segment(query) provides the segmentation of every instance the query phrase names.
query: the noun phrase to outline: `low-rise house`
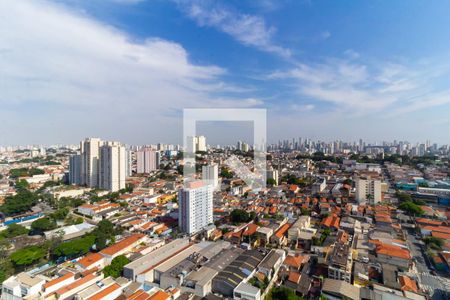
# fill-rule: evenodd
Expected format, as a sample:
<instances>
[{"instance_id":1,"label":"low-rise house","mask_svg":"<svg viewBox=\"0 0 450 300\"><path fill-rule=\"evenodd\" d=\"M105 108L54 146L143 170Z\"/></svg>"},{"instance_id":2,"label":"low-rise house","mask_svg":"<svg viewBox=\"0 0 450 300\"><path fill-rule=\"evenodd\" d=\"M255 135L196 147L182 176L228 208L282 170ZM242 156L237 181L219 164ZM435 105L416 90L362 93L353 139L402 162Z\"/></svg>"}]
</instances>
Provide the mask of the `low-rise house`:
<instances>
[{"instance_id":1,"label":"low-rise house","mask_svg":"<svg viewBox=\"0 0 450 300\"><path fill-rule=\"evenodd\" d=\"M78 207L77 210L79 213L90 217L94 219L100 219L104 217L108 218L116 213L120 210L120 206L118 203L104 202L98 202L100 203L92 204L84 204Z\"/></svg>"},{"instance_id":2,"label":"low-rise house","mask_svg":"<svg viewBox=\"0 0 450 300\"><path fill-rule=\"evenodd\" d=\"M326 217L322 220L321 225L324 228L328 228L332 230L337 231L340 227L340 219L337 215L333 214L331 215Z\"/></svg>"},{"instance_id":3,"label":"low-rise house","mask_svg":"<svg viewBox=\"0 0 450 300\"><path fill-rule=\"evenodd\" d=\"M106 264L106 262L105 258L102 254L98 253L89 253L84 257L78 260L75 264L76 268L81 271L83 271L97 268L98 269L100 270L104 268Z\"/></svg>"},{"instance_id":4,"label":"low-rise house","mask_svg":"<svg viewBox=\"0 0 450 300\"><path fill-rule=\"evenodd\" d=\"M272 277L277 270L278 270L285 259L286 255L285 256L285 251L280 249L276 249L278 250L271 250L267 256L262 260L258 267L258 271L268 278L272 278Z\"/></svg>"},{"instance_id":5,"label":"low-rise house","mask_svg":"<svg viewBox=\"0 0 450 300\"><path fill-rule=\"evenodd\" d=\"M55 278L47 282L43 285L43 291L44 295L52 293L64 286L70 284L75 281L75 274L71 272L68 272L63 275Z\"/></svg>"},{"instance_id":6,"label":"low-rise house","mask_svg":"<svg viewBox=\"0 0 450 300\"><path fill-rule=\"evenodd\" d=\"M332 279L342 280L346 282L351 282L352 268L352 254L349 245L337 242L334 246L331 253L328 257L328 277Z\"/></svg>"},{"instance_id":7,"label":"low-rise house","mask_svg":"<svg viewBox=\"0 0 450 300\"><path fill-rule=\"evenodd\" d=\"M99 252L105 257L105 259L107 264L110 264L112 260L113 259L118 256L125 254L141 243L142 243L148 239L147 235L141 234L134 234L106 248Z\"/></svg>"},{"instance_id":8,"label":"low-rise house","mask_svg":"<svg viewBox=\"0 0 450 300\"><path fill-rule=\"evenodd\" d=\"M274 230L268 227L259 227L256 232L256 234L260 239L263 244L265 244L269 243L271 237L272 237Z\"/></svg>"},{"instance_id":9,"label":"low-rise house","mask_svg":"<svg viewBox=\"0 0 450 300\"><path fill-rule=\"evenodd\" d=\"M55 296L59 299L63 300L66 299L71 299L74 295L102 279L103 279L103 273L98 274L94 273L90 273L90 274L80 278L68 285L66 285L62 287L55 292Z\"/></svg>"},{"instance_id":10,"label":"low-rise house","mask_svg":"<svg viewBox=\"0 0 450 300\"><path fill-rule=\"evenodd\" d=\"M286 256L285 261L284 259L283 266L289 271L298 271L301 269L302 265L306 264L308 262L310 257L306 255L300 255L296 254L298 255L290 255Z\"/></svg>"},{"instance_id":11,"label":"low-rise house","mask_svg":"<svg viewBox=\"0 0 450 300\"><path fill-rule=\"evenodd\" d=\"M279 228L271 238L272 243L274 243L280 245L286 245L288 240L286 236L289 228L290 228L290 224L284 224Z\"/></svg>"},{"instance_id":12,"label":"low-rise house","mask_svg":"<svg viewBox=\"0 0 450 300\"><path fill-rule=\"evenodd\" d=\"M385 243L377 242L375 250L377 256L377 260L382 264L387 264L394 265L401 269L405 270L409 270L411 263L411 256L409 250L403 248L399 246L386 244Z\"/></svg>"},{"instance_id":13,"label":"low-rise house","mask_svg":"<svg viewBox=\"0 0 450 300\"><path fill-rule=\"evenodd\" d=\"M360 288L349 283L344 281L327 278L325 278L323 282L322 293L326 299L350 299L357 300L361 299L360 294Z\"/></svg>"},{"instance_id":14,"label":"low-rise house","mask_svg":"<svg viewBox=\"0 0 450 300\"><path fill-rule=\"evenodd\" d=\"M39 294L43 287L46 281L44 278L38 275L36 276L29 275L28 273L23 272L9 278L3 282L2 287L2 292L1 299L7 300L30 299L35 299L39 298Z\"/></svg>"},{"instance_id":15,"label":"low-rise house","mask_svg":"<svg viewBox=\"0 0 450 300\"><path fill-rule=\"evenodd\" d=\"M233 299L260 300L261 298L261 291L260 289L249 284L245 282L242 282L234 289L233 294Z\"/></svg>"},{"instance_id":16,"label":"low-rise house","mask_svg":"<svg viewBox=\"0 0 450 300\"><path fill-rule=\"evenodd\" d=\"M289 242L295 241L297 240L301 230L305 228L309 228L311 220L310 216L300 216L292 225L289 229L288 232L288 238Z\"/></svg>"}]
</instances>

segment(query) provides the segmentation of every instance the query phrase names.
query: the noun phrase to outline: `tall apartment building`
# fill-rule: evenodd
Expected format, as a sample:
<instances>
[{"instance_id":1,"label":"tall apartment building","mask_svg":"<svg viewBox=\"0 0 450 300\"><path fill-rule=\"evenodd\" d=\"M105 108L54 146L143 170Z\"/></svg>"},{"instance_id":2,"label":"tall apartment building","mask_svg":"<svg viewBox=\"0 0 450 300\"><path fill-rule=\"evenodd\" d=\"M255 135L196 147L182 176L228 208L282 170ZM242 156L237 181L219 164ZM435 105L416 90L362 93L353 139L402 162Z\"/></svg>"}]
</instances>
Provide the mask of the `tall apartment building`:
<instances>
[{"instance_id":1,"label":"tall apartment building","mask_svg":"<svg viewBox=\"0 0 450 300\"><path fill-rule=\"evenodd\" d=\"M381 180L361 177L360 178L356 178L355 183L356 190L355 195L355 199L360 203L376 204L382 200L382 185Z\"/></svg>"},{"instance_id":2,"label":"tall apartment building","mask_svg":"<svg viewBox=\"0 0 450 300\"><path fill-rule=\"evenodd\" d=\"M211 165L206 165L202 166L202 180L207 184L212 185L215 190L218 186L219 185L218 170L218 165L216 164L209 164Z\"/></svg>"},{"instance_id":3,"label":"tall apartment building","mask_svg":"<svg viewBox=\"0 0 450 300\"><path fill-rule=\"evenodd\" d=\"M125 147L117 142L104 142L97 138L88 138L80 143L80 154L71 157L69 163L69 179L72 184L84 185L93 188L99 188L111 191L117 191L125 187L126 169L126 160Z\"/></svg>"},{"instance_id":4,"label":"tall apartment building","mask_svg":"<svg viewBox=\"0 0 450 300\"><path fill-rule=\"evenodd\" d=\"M278 185L279 183L279 174L278 170L271 168L268 170L267 171L266 178L269 179L273 179L275 181L275 185Z\"/></svg>"},{"instance_id":5,"label":"tall apartment building","mask_svg":"<svg viewBox=\"0 0 450 300\"><path fill-rule=\"evenodd\" d=\"M117 191L121 189L125 188L126 168L126 154L124 146L117 142L107 142L100 147L99 174L99 188L111 191Z\"/></svg>"},{"instance_id":6,"label":"tall apartment building","mask_svg":"<svg viewBox=\"0 0 450 300\"><path fill-rule=\"evenodd\" d=\"M189 136L191 137L187 137L187 151L191 153L194 153L198 151L202 151L204 152L207 150L206 145L206 140L205 136Z\"/></svg>"},{"instance_id":7,"label":"tall apartment building","mask_svg":"<svg viewBox=\"0 0 450 300\"><path fill-rule=\"evenodd\" d=\"M77 154L78 155L74 155L70 156L69 161L69 182L70 184L81 185L81 155Z\"/></svg>"},{"instance_id":8,"label":"tall apartment building","mask_svg":"<svg viewBox=\"0 0 450 300\"><path fill-rule=\"evenodd\" d=\"M80 167L81 175L81 185L85 185L89 187L98 187L99 183L98 178L99 171L98 166L100 151L100 147L103 143L100 139L96 138L88 138L80 143L81 155L81 169Z\"/></svg>"},{"instance_id":9,"label":"tall apartment building","mask_svg":"<svg viewBox=\"0 0 450 300\"><path fill-rule=\"evenodd\" d=\"M125 153L125 173L126 177L130 177L132 176L133 158L133 151L132 151L129 149L127 149Z\"/></svg>"},{"instance_id":10,"label":"tall apartment building","mask_svg":"<svg viewBox=\"0 0 450 300\"><path fill-rule=\"evenodd\" d=\"M136 152L137 166L136 172L140 174L147 173L147 174L158 169L160 164L160 156L159 152L154 150L150 148L142 148Z\"/></svg>"},{"instance_id":11,"label":"tall apartment building","mask_svg":"<svg viewBox=\"0 0 450 300\"><path fill-rule=\"evenodd\" d=\"M187 184L187 187L180 190L178 194L179 210L179 226L182 231L191 234L197 233L213 222L213 186L205 184L201 181L196 181Z\"/></svg>"},{"instance_id":12,"label":"tall apartment building","mask_svg":"<svg viewBox=\"0 0 450 300\"><path fill-rule=\"evenodd\" d=\"M206 145L206 140L205 136L197 136L196 145L196 151L201 151L205 152L207 150Z\"/></svg>"}]
</instances>

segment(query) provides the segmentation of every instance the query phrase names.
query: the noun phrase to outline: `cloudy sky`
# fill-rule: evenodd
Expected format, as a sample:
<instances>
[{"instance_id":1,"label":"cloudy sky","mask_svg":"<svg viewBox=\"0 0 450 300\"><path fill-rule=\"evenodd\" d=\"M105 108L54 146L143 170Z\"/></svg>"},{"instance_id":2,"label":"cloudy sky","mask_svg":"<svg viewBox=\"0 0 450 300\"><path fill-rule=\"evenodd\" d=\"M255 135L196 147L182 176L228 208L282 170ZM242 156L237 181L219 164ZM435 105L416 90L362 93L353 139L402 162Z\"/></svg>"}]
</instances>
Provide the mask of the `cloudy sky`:
<instances>
[{"instance_id":1,"label":"cloudy sky","mask_svg":"<svg viewBox=\"0 0 450 300\"><path fill-rule=\"evenodd\" d=\"M233 0L229 1L137 0L69 0L65 1L23 0L0 0L0 145L74 143L87 136L96 136L136 144L146 144L160 142L181 143L183 108L266 108L268 112L268 134L271 141L299 136L325 140L344 139L377 141L399 139L415 142L427 139L441 143L450 143L450 1L397 1ZM222 124L213 142L218 143L227 130ZM236 126L231 126L227 142L236 139Z\"/></svg>"}]
</instances>

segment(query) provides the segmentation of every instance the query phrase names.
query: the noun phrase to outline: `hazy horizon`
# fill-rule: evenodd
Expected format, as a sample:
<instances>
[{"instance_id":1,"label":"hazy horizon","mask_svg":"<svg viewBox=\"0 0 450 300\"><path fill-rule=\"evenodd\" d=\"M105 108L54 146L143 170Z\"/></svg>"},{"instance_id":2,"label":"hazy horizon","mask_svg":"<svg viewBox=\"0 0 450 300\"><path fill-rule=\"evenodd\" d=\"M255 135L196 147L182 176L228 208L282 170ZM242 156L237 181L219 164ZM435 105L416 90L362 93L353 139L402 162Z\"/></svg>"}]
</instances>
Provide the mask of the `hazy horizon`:
<instances>
[{"instance_id":1,"label":"hazy horizon","mask_svg":"<svg viewBox=\"0 0 450 300\"><path fill-rule=\"evenodd\" d=\"M128 144L172 143L181 145L183 108L266 108L268 113L268 142L301 137L330 141L380 141L406 140L412 143L430 141L440 144L450 143L450 17L450 2L392 1L363 2L357 1L208 1L111 0L99 1L4 0L0 2L0 121L0 145L57 144L74 144L86 137L95 136ZM234 137L236 126L221 127L210 141L224 137L224 144Z\"/></svg>"}]
</instances>

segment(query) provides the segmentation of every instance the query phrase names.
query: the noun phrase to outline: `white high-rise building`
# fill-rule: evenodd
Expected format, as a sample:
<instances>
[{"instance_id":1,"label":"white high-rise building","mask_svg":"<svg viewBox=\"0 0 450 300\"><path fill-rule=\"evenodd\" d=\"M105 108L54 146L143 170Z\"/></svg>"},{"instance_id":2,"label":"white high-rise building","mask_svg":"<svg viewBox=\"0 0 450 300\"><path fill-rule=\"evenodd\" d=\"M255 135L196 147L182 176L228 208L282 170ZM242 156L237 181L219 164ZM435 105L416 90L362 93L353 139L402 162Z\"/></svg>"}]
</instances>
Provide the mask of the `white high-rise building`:
<instances>
[{"instance_id":1,"label":"white high-rise building","mask_svg":"<svg viewBox=\"0 0 450 300\"><path fill-rule=\"evenodd\" d=\"M267 169L267 173L266 178L269 179L273 179L275 181L275 185L278 185L279 183L279 175L278 170L272 168L268 170Z\"/></svg>"},{"instance_id":2,"label":"white high-rise building","mask_svg":"<svg viewBox=\"0 0 450 300\"><path fill-rule=\"evenodd\" d=\"M197 136L196 139L196 151L199 151L206 152L206 140L205 136Z\"/></svg>"},{"instance_id":3,"label":"white high-rise building","mask_svg":"<svg viewBox=\"0 0 450 300\"><path fill-rule=\"evenodd\" d=\"M81 155L77 154L78 155L74 155L70 156L69 161L69 182L70 184L81 185Z\"/></svg>"},{"instance_id":4,"label":"white high-rise building","mask_svg":"<svg viewBox=\"0 0 450 300\"><path fill-rule=\"evenodd\" d=\"M356 192L355 193L355 199L360 203L376 204L382 200L382 196L381 181L377 179L365 178L357 178L355 181Z\"/></svg>"},{"instance_id":5,"label":"white high-rise building","mask_svg":"<svg viewBox=\"0 0 450 300\"><path fill-rule=\"evenodd\" d=\"M100 188L111 191L116 191L125 188L125 179L127 170L126 161L126 152L124 146L117 142L104 142L97 138L88 138L80 143L81 154L70 157L69 166L69 183L83 185L93 188Z\"/></svg>"},{"instance_id":6,"label":"white high-rise building","mask_svg":"<svg viewBox=\"0 0 450 300\"><path fill-rule=\"evenodd\" d=\"M107 142L102 146L100 148L99 173L99 187L106 190L113 191L113 192L125 188L126 166L126 152L124 146L117 142Z\"/></svg>"},{"instance_id":7,"label":"white high-rise building","mask_svg":"<svg viewBox=\"0 0 450 300\"><path fill-rule=\"evenodd\" d=\"M99 171L98 167L99 161L99 153L100 147L104 143L98 138L88 138L80 143L81 153L81 169L80 167L81 175L81 184L90 187L99 187Z\"/></svg>"},{"instance_id":8,"label":"white high-rise building","mask_svg":"<svg viewBox=\"0 0 450 300\"><path fill-rule=\"evenodd\" d=\"M187 187L180 190L178 194L179 210L179 226L182 231L191 234L197 233L209 225L213 223L213 186L205 184L201 181L196 181L187 184Z\"/></svg>"},{"instance_id":9,"label":"white high-rise building","mask_svg":"<svg viewBox=\"0 0 450 300\"><path fill-rule=\"evenodd\" d=\"M145 173L149 173L158 169L160 164L160 156L159 152L154 150L150 148L145 148L141 149L136 152L137 166L137 173L141 174Z\"/></svg>"},{"instance_id":10,"label":"white high-rise building","mask_svg":"<svg viewBox=\"0 0 450 300\"><path fill-rule=\"evenodd\" d=\"M216 164L212 164L210 165L206 165L202 166L202 179L205 183L206 184L212 185L215 190L218 186L219 185L218 170L218 165Z\"/></svg>"},{"instance_id":11,"label":"white high-rise building","mask_svg":"<svg viewBox=\"0 0 450 300\"><path fill-rule=\"evenodd\" d=\"M206 152L207 149L206 144L206 140L205 136L191 136L187 137L187 147L186 151L190 153L195 153L198 151Z\"/></svg>"},{"instance_id":12,"label":"white high-rise building","mask_svg":"<svg viewBox=\"0 0 450 300\"><path fill-rule=\"evenodd\" d=\"M126 150L125 159L125 163L126 169L125 173L126 177L131 177L132 175L133 157L133 151L129 150Z\"/></svg>"}]
</instances>

